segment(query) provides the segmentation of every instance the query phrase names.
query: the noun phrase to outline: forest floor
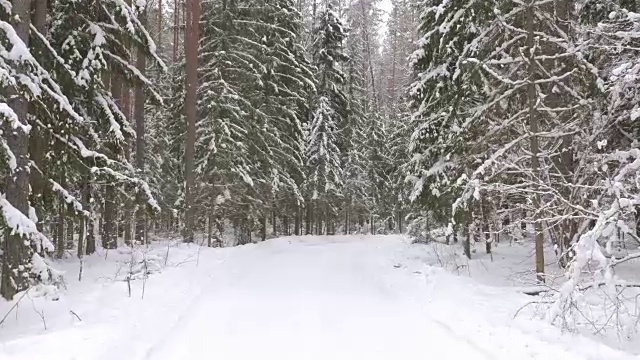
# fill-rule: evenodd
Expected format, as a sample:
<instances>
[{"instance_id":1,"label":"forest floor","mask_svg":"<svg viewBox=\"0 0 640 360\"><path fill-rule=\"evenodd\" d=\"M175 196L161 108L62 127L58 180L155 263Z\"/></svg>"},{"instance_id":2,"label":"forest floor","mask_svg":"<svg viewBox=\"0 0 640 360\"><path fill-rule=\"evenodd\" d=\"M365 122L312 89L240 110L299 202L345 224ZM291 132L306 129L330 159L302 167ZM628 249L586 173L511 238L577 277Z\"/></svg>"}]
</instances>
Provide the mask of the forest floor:
<instances>
[{"instance_id":1,"label":"forest floor","mask_svg":"<svg viewBox=\"0 0 640 360\"><path fill-rule=\"evenodd\" d=\"M57 300L25 296L0 328L0 359L90 360L235 359L346 359L478 359L495 360L532 359L557 360L636 359L632 352L618 350L594 337L562 333L559 329L535 317L530 307L521 308L533 300L518 287L499 283L488 284L474 278L474 269L487 266L459 262L452 269L434 246L413 245L402 236L317 236L278 238L262 243L230 248L213 249L167 241L155 242L149 249L132 251L125 249L99 253L85 259L82 282L77 281L79 262L71 258L55 264L67 272L67 288ZM501 252L518 251L499 245L494 255L495 263L501 259ZM10 310L14 303L0 302L0 317ZM148 278L142 275L145 268L152 273Z\"/></svg>"}]
</instances>

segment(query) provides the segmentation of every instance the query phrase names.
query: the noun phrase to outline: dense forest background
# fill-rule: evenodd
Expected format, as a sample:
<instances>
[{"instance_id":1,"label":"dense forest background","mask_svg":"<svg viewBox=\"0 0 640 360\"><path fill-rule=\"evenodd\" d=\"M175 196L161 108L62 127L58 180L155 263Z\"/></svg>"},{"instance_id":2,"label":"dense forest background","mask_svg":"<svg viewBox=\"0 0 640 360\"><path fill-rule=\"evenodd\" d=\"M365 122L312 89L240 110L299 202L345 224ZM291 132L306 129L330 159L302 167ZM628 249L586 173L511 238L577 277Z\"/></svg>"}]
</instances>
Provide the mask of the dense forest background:
<instances>
[{"instance_id":1,"label":"dense forest background","mask_svg":"<svg viewBox=\"0 0 640 360\"><path fill-rule=\"evenodd\" d=\"M90 0L2 1L2 22L3 116L3 204L4 221L2 294L7 298L27 287L35 276L46 283L54 281L47 257L63 258L72 250L79 258L100 248L146 243L155 232L180 233L188 243L194 241L194 233L204 234L208 246L221 246L223 233L232 231L236 245L283 234L326 234L340 232L401 232L406 211L400 167L406 154L409 110L405 97L411 76L407 59L417 38L418 4L407 1L386 2L365 0L352 2L269 0L172 1Z\"/></svg>"}]
</instances>

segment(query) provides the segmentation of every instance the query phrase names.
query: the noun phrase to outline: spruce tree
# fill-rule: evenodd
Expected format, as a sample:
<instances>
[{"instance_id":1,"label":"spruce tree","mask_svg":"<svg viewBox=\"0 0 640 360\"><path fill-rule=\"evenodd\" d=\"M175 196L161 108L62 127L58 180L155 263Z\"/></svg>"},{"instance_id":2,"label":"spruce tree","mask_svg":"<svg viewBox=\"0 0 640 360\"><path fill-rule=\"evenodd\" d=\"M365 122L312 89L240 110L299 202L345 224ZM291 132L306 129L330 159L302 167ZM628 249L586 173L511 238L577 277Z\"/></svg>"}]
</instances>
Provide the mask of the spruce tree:
<instances>
[{"instance_id":1,"label":"spruce tree","mask_svg":"<svg viewBox=\"0 0 640 360\"><path fill-rule=\"evenodd\" d=\"M314 63L318 69L317 81L318 79L317 97L314 101L311 119L308 129L306 154L307 160L309 200L313 202L307 206L314 206L319 215L328 219L336 216L336 211L333 207L338 197L342 196L343 175L340 150L338 146L338 132L340 124L344 124L347 118L348 100L344 92L345 76L342 70L342 65L349 60L343 49L344 42L347 36L343 23L331 4L319 15L313 47L313 55Z\"/></svg>"}]
</instances>

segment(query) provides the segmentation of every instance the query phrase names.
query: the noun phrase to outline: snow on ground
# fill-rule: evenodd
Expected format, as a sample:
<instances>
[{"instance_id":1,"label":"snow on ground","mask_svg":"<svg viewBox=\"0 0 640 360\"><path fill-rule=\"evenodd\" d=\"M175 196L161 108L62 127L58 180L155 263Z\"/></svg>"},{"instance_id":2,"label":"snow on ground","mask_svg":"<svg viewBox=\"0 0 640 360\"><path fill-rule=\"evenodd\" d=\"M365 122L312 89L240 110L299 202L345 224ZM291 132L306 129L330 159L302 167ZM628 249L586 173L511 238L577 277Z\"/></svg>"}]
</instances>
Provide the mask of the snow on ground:
<instances>
[{"instance_id":1,"label":"snow on ground","mask_svg":"<svg viewBox=\"0 0 640 360\"><path fill-rule=\"evenodd\" d=\"M342 359L543 359L547 360L632 359L633 355L612 349L591 338L561 333L557 328L535 319L525 312L514 320L514 312L532 299L513 288L488 286L425 263L433 260L429 247L411 244L401 236L280 237L260 244L220 249L200 248L183 244L158 243L136 259L149 259L167 266L147 279L143 300L141 279L132 281L132 296L128 298L126 275L131 254L125 251L91 257L86 260L83 283L76 282L77 262L60 263L68 272L68 291L57 301L22 299L16 317L13 313L0 330L0 360L32 359L132 360L195 359ZM0 302L0 313L4 314L12 304ZM46 331L38 311L46 321Z\"/></svg>"},{"instance_id":2,"label":"snow on ground","mask_svg":"<svg viewBox=\"0 0 640 360\"><path fill-rule=\"evenodd\" d=\"M426 245L416 245L416 256L420 256L423 262L430 265L444 268L457 275L471 277L475 280L486 285L525 288L536 288L535 255L534 242L507 242L493 243L492 254L485 254L485 242L471 243L472 259L468 260L464 254L461 243L446 245L440 242L433 242ZM545 271L550 275L549 282L562 281L560 277L565 271L558 266L558 259L551 246L545 246Z\"/></svg>"}]
</instances>

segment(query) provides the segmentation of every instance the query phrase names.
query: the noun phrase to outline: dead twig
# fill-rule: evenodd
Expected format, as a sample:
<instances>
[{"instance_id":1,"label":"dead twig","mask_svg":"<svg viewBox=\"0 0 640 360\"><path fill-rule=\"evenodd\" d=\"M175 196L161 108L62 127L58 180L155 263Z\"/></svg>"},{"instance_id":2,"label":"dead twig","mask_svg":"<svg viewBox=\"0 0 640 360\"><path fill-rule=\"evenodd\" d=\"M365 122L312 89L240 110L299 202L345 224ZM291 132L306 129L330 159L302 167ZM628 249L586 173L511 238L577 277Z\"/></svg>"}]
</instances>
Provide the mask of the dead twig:
<instances>
[{"instance_id":1,"label":"dead twig","mask_svg":"<svg viewBox=\"0 0 640 360\"><path fill-rule=\"evenodd\" d=\"M82 322L82 320L77 313L76 313L72 310L68 311L78 319L78 321Z\"/></svg>"},{"instance_id":2,"label":"dead twig","mask_svg":"<svg viewBox=\"0 0 640 360\"><path fill-rule=\"evenodd\" d=\"M554 302L550 301L532 301L530 302L529 302L520 307L515 313L513 317L513 319L515 319L521 311L530 305L537 304L551 304Z\"/></svg>"},{"instance_id":3,"label":"dead twig","mask_svg":"<svg viewBox=\"0 0 640 360\"><path fill-rule=\"evenodd\" d=\"M44 328L44 330L48 330L47 329L46 319L44 314L44 310L39 310L36 308L34 300L29 296L28 296L31 302L33 310L38 314L42 321Z\"/></svg>"},{"instance_id":4,"label":"dead twig","mask_svg":"<svg viewBox=\"0 0 640 360\"><path fill-rule=\"evenodd\" d=\"M14 309L17 308L18 305L21 301L27 294L31 287L30 287L28 288L27 288L18 300L9 310L3 317L0 321L0 326L5 322L7 318Z\"/></svg>"}]
</instances>

